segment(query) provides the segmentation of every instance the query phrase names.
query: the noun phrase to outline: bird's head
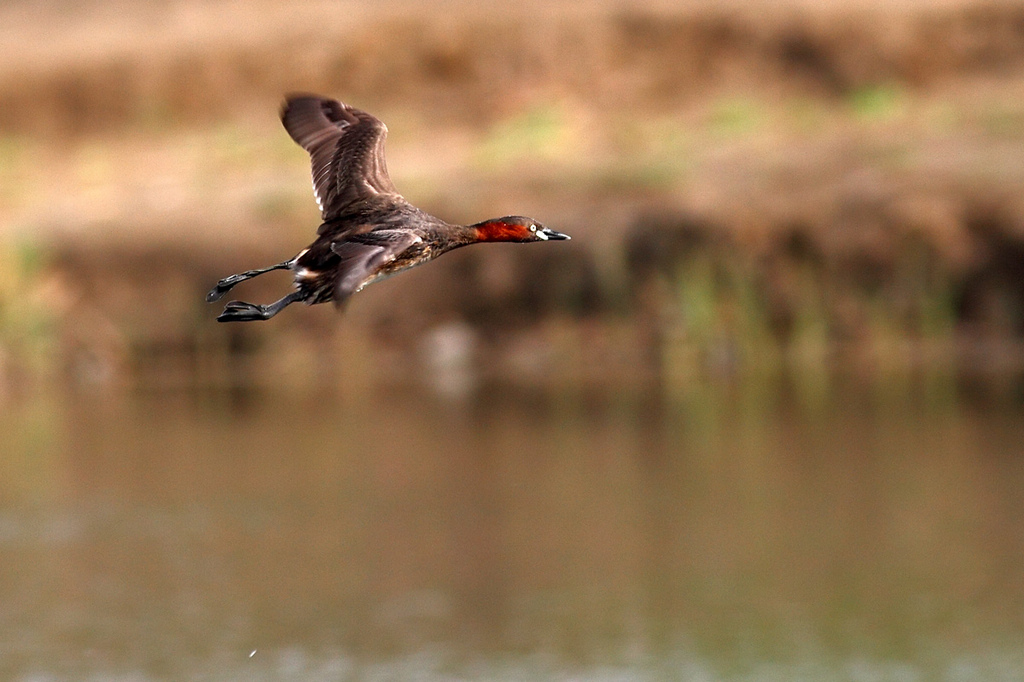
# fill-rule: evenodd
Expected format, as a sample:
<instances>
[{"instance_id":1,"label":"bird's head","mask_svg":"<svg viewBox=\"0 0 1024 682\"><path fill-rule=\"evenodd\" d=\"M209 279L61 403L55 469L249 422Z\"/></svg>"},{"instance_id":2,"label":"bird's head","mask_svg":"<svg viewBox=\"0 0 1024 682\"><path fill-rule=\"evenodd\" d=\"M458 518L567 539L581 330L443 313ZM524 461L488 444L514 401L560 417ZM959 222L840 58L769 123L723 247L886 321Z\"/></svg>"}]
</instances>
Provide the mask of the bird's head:
<instances>
[{"instance_id":1,"label":"bird's head","mask_svg":"<svg viewBox=\"0 0 1024 682\"><path fill-rule=\"evenodd\" d=\"M555 240L569 240L569 236L546 227L531 218L520 216L507 216L482 222L472 226L476 229L479 241L498 241L525 242Z\"/></svg>"}]
</instances>

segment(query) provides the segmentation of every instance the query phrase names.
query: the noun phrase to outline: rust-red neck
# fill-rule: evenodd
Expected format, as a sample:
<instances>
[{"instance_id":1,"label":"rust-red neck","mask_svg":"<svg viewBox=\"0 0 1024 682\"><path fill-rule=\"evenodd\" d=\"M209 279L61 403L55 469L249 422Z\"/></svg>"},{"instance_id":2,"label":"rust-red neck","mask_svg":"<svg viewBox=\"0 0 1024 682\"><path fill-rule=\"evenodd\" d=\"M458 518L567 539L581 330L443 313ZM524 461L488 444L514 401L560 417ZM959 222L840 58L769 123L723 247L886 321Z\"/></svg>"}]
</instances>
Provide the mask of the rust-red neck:
<instances>
[{"instance_id":1,"label":"rust-red neck","mask_svg":"<svg viewBox=\"0 0 1024 682\"><path fill-rule=\"evenodd\" d=\"M495 219L482 222L472 226L476 230L477 241L521 241L529 236L523 232L526 232L524 228L521 224L511 223L499 219Z\"/></svg>"}]
</instances>

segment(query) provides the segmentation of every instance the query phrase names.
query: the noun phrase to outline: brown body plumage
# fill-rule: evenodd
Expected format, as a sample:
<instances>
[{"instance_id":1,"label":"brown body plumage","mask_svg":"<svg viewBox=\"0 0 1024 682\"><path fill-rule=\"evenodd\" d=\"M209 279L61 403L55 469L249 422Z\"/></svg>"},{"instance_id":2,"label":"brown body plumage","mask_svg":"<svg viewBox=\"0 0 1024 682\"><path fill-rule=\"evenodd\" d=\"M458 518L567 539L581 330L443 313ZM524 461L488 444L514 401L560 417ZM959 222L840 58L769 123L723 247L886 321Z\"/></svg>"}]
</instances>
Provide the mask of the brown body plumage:
<instances>
[{"instance_id":1,"label":"brown body plumage","mask_svg":"<svg viewBox=\"0 0 1024 682\"><path fill-rule=\"evenodd\" d=\"M239 282L273 270L288 269L294 272L295 291L267 306L237 301L228 302L218 322L268 320L289 304L300 301L311 304L333 301L339 305L367 285L430 260L455 248L483 241L535 241L569 239L566 235L551 230L526 217L510 216L466 226L449 224L411 205L395 190L387 171L384 153L385 125L375 117L334 100L310 95L296 95L286 99L280 115L288 134L311 155L314 194L323 216L316 240L292 259L266 268L244 272L222 279L207 296L209 303L218 300Z\"/></svg>"}]
</instances>

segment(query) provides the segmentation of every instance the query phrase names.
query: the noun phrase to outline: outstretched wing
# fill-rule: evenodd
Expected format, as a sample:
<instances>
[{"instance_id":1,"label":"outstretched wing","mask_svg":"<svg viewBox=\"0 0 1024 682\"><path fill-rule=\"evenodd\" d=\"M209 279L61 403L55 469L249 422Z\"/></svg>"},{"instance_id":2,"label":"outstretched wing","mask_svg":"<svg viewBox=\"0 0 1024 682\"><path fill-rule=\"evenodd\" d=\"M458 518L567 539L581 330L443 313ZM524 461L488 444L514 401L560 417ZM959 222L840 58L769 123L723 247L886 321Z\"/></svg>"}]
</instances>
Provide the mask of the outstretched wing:
<instances>
[{"instance_id":1,"label":"outstretched wing","mask_svg":"<svg viewBox=\"0 0 1024 682\"><path fill-rule=\"evenodd\" d=\"M387 128L381 121L371 115L332 99L309 95L294 95L287 98L281 110L281 119L291 138L311 155L314 194L324 220L339 216L353 202L382 194L397 194L386 167L384 148Z\"/></svg>"},{"instance_id":2,"label":"outstretched wing","mask_svg":"<svg viewBox=\"0 0 1024 682\"><path fill-rule=\"evenodd\" d=\"M408 231L396 230L377 230L360 235L358 239L332 243L331 249L340 259L338 266L339 274L334 293L334 300L337 305L343 304L345 300L378 274L379 269L391 262L421 238Z\"/></svg>"}]
</instances>

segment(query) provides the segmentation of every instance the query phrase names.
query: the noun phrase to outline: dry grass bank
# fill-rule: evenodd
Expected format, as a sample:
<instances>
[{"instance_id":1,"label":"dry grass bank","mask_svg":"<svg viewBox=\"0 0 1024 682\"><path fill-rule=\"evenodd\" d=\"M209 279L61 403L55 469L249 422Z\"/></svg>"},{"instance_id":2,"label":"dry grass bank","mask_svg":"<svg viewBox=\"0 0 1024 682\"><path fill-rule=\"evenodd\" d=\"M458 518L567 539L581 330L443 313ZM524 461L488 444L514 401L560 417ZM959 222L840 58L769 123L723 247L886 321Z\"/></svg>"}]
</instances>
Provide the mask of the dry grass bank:
<instances>
[{"instance_id":1,"label":"dry grass bank","mask_svg":"<svg viewBox=\"0 0 1024 682\"><path fill-rule=\"evenodd\" d=\"M336 92L383 111L407 109L457 124L497 121L526 103L559 99L593 110L659 112L724 92L755 90L837 97L890 82L923 92L968 78L1003 78L1019 73L1024 61L1024 6L1014 2L828 3L726 3L710 7L696 3L531 3L488 12L471 3L453 2L441 8L407 2L389 2L370 10L360 3L167 2L84 3L70 8L59 2L13 2L0 11L7 46L0 60L0 128L8 132L49 135L94 132L136 125L208 122L243 116L295 89Z\"/></svg>"}]
</instances>

